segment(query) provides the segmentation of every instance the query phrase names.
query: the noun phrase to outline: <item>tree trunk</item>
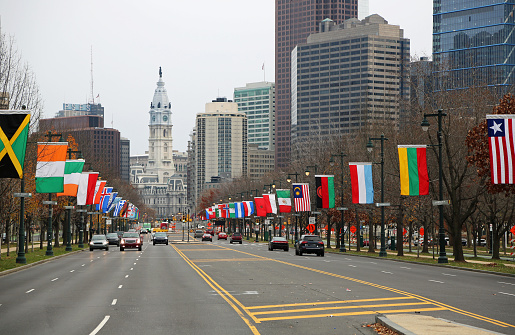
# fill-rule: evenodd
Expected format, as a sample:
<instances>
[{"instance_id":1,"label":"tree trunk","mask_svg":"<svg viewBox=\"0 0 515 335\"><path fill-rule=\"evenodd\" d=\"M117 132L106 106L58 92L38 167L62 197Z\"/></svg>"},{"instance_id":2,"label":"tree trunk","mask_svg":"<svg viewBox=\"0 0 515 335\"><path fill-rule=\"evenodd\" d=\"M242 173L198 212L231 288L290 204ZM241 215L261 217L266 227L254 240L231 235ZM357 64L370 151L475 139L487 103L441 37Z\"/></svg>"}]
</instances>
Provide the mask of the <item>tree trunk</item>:
<instances>
[{"instance_id":1,"label":"tree trunk","mask_svg":"<svg viewBox=\"0 0 515 335\"><path fill-rule=\"evenodd\" d=\"M360 242L360 225L358 212L356 211L355 219L356 221L356 251L358 251L359 252L361 247Z\"/></svg>"},{"instance_id":2,"label":"tree trunk","mask_svg":"<svg viewBox=\"0 0 515 335\"><path fill-rule=\"evenodd\" d=\"M402 196L400 199L400 204L399 211L397 219L397 229L396 238L397 242L396 246L397 252L397 256L404 256L403 247L403 237L404 223L403 218L404 220L403 208L404 210L403 202L404 198Z\"/></svg>"}]
</instances>

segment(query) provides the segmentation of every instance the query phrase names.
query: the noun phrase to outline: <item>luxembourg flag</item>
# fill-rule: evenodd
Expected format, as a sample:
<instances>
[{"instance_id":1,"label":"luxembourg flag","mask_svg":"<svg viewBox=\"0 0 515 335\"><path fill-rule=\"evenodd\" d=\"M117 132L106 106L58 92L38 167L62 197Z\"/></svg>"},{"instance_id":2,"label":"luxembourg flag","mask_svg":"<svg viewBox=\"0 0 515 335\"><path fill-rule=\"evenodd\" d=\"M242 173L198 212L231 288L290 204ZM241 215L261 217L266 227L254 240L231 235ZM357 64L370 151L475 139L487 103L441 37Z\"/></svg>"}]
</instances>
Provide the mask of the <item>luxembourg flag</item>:
<instances>
[{"instance_id":1,"label":"luxembourg flag","mask_svg":"<svg viewBox=\"0 0 515 335\"><path fill-rule=\"evenodd\" d=\"M369 204L373 203L374 199L374 194L372 178L372 162L349 162L351 179L352 189L352 202L362 204Z\"/></svg>"},{"instance_id":2,"label":"luxembourg flag","mask_svg":"<svg viewBox=\"0 0 515 335\"><path fill-rule=\"evenodd\" d=\"M254 203L251 201L244 201L244 206L245 216L249 216L253 215L255 211L254 208Z\"/></svg>"}]
</instances>

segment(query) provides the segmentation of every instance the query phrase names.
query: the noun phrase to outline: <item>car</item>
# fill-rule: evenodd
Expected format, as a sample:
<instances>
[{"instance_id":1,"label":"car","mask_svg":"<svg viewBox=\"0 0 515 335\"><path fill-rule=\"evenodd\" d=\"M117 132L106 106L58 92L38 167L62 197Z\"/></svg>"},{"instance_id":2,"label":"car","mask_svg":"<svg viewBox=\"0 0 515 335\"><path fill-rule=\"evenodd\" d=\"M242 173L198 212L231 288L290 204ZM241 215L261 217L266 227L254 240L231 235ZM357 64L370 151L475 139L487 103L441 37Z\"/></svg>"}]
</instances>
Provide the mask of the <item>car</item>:
<instances>
[{"instance_id":1,"label":"car","mask_svg":"<svg viewBox=\"0 0 515 335\"><path fill-rule=\"evenodd\" d=\"M207 233L204 233L202 236L202 241L211 241L212 243L212 235Z\"/></svg>"},{"instance_id":2,"label":"car","mask_svg":"<svg viewBox=\"0 0 515 335\"><path fill-rule=\"evenodd\" d=\"M228 235L226 234L228 233L223 232L219 232L218 235L218 240L223 239L227 240Z\"/></svg>"},{"instance_id":3,"label":"car","mask_svg":"<svg viewBox=\"0 0 515 335\"><path fill-rule=\"evenodd\" d=\"M115 232L118 236L118 237L120 240L122 236L124 232L125 231L115 231Z\"/></svg>"},{"instance_id":4,"label":"car","mask_svg":"<svg viewBox=\"0 0 515 335\"><path fill-rule=\"evenodd\" d=\"M159 244L163 244L168 245L168 237L166 233L167 232L156 232L154 237L153 238L153 245Z\"/></svg>"},{"instance_id":5,"label":"car","mask_svg":"<svg viewBox=\"0 0 515 335\"><path fill-rule=\"evenodd\" d=\"M370 243L369 240L363 240L363 246L369 246Z\"/></svg>"},{"instance_id":6,"label":"car","mask_svg":"<svg viewBox=\"0 0 515 335\"><path fill-rule=\"evenodd\" d=\"M117 233L110 233L106 235L106 239L107 239L109 245L114 245L119 246L120 243L120 239Z\"/></svg>"},{"instance_id":7,"label":"car","mask_svg":"<svg viewBox=\"0 0 515 335\"><path fill-rule=\"evenodd\" d=\"M203 236L204 232L201 230L195 230L194 234L194 238L199 238Z\"/></svg>"},{"instance_id":8,"label":"car","mask_svg":"<svg viewBox=\"0 0 515 335\"><path fill-rule=\"evenodd\" d=\"M476 245L484 247L487 245L486 240L487 239L480 239L477 243Z\"/></svg>"},{"instance_id":9,"label":"car","mask_svg":"<svg viewBox=\"0 0 515 335\"><path fill-rule=\"evenodd\" d=\"M215 234L215 233L213 229L209 229L205 230L205 233L207 233L211 235L212 236L216 235Z\"/></svg>"},{"instance_id":10,"label":"car","mask_svg":"<svg viewBox=\"0 0 515 335\"><path fill-rule=\"evenodd\" d=\"M302 235L300 239L296 242L295 247L295 254L301 256L305 253L315 253L319 256L324 257L324 243L319 235Z\"/></svg>"},{"instance_id":11,"label":"car","mask_svg":"<svg viewBox=\"0 0 515 335\"><path fill-rule=\"evenodd\" d=\"M239 244L242 244L242 234L240 232L236 232L232 234L230 238L230 243L232 244L234 242L239 242Z\"/></svg>"},{"instance_id":12,"label":"car","mask_svg":"<svg viewBox=\"0 0 515 335\"><path fill-rule=\"evenodd\" d=\"M138 232L125 232L122 236L120 243L120 251L124 251L127 248L137 248L140 252L142 249L142 244L143 242Z\"/></svg>"},{"instance_id":13,"label":"car","mask_svg":"<svg viewBox=\"0 0 515 335\"><path fill-rule=\"evenodd\" d=\"M106 235L101 234L97 235L93 235L90 241L90 251L92 251L95 249L105 249L107 252L109 249L109 243L106 237Z\"/></svg>"},{"instance_id":14,"label":"car","mask_svg":"<svg viewBox=\"0 0 515 335\"><path fill-rule=\"evenodd\" d=\"M145 228L143 228L140 230L140 234L148 234L148 230Z\"/></svg>"},{"instance_id":15,"label":"car","mask_svg":"<svg viewBox=\"0 0 515 335\"><path fill-rule=\"evenodd\" d=\"M136 229L129 229L128 232L136 232Z\"/></svg>"},{"instance_id":16,"label":"car","mask_svg":"<svg viewBox=\"0 0 515 335\"><path fill-rule=\"evenodd\" d=\"M287 239L283 237L272 237L268 245L268 249L269 251L273 251L275 249L283 249L284 251L288 251L289 249L289 244Z\"/></svg>"}]
</instances>

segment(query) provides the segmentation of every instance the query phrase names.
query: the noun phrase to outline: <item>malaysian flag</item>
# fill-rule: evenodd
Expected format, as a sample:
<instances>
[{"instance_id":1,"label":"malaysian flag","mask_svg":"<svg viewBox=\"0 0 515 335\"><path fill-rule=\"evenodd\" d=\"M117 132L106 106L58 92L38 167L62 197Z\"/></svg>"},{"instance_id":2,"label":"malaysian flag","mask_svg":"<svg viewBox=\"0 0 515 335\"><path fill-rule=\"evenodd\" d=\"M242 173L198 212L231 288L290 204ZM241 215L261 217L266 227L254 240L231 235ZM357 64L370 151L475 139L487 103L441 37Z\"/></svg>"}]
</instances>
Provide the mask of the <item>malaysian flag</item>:
<instances>
[{"instance_id":1,"label":"malaysian flag","mask_svg":"<svg viewBox=\"0 0 515 335\"><path fill-rule=\"evenodd\" d=\"M515 162L515 138L514 134L515 120L515 115L498 115L486 115L489 141L490 153L490 160L491 178L493 184L514 184Z\"/></svg>"},{"instance_id":2,"label":"malaysian flag","mask_svg":"<svg viewBox=\"0 0 515 335\"><path fill-rule=\"evenodd\" d=\"M295 211L299 212L300 211L311 211L311 207L309 191L309 184L305 183L301 183L295 184L296 183L292 184L293 188L294 200Z\"/></svg>"}]
</instances>

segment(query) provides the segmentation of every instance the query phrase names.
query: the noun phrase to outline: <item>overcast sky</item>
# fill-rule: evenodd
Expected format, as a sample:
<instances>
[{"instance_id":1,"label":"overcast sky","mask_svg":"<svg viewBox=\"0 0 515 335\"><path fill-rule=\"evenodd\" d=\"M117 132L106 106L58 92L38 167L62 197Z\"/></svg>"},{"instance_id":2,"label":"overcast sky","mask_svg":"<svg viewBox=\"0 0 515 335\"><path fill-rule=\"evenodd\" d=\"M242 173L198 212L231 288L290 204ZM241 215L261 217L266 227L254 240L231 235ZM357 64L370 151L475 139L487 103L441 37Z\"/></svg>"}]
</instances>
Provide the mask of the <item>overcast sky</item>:
<instances>
[{"instance_id":1,"label":"overcast sky","mask_svg":"<svg viewBox=\"0 0 515 335\"><path fill-rule=\"evenodd\" d=\"M274 81L274 0L199 0L195 1L175 0L170 1L98 0L79 1L63 0L0 0L0 13L2 32L15 37L18 49L35 74L44 100L44 118L53 117L64 103L87 103L91 98L91 48L93 52L93 95L105 108L105 126L119 129L122 136L131 139L131 155L142 154L148 149L148 133L149 109L158 78L158 70L161 65L169 97L172 103L173 149L186 152L189 135L194 125L195 115L204 111L205 103L219 96L232 99L233 88L261 80ZM431 54L432 0L370 0L369 13L382 15L390 24L401 25L407 38L411 39L411 55L426 56Z\"/></svg>"}]
</instances>

